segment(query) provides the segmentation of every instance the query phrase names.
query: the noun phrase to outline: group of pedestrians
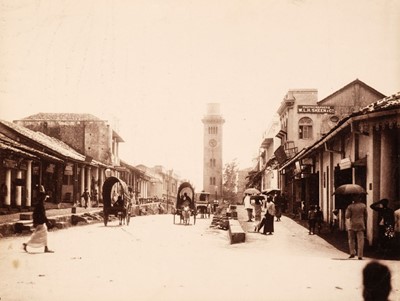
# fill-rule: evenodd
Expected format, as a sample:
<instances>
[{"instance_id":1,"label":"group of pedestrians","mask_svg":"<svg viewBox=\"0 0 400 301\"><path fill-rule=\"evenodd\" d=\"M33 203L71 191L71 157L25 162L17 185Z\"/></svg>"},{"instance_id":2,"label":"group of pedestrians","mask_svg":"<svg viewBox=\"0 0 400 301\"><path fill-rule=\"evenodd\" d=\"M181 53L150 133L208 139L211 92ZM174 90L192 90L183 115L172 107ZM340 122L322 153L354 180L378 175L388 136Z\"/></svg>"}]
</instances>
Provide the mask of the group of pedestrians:
<instances>
[{"instance_id":1,"label":"group of pedestrians","mask_svg":"<svg viewBox=\"0 0 400 301\"><path fill-rule=\"evenodd\" d=\"M383 252L390 252L399 248L400 246L400 209L394 210L389 207L389 200L385 198L370 205L370 208L378 213L378 251ZM349 258L353 258L357 256L359 260L362 260L364 246L366 226L368 214L366 205L362 202L362 195L356 194L352 196L352 203L346 208L345 217L348 221L348 236L349 250L350 254Z\"/></svg>"},{"instance_id":2,"label":"group of pedestrians","mask_svg":"<svg viewBox=\"0 0 400 301\"><path fill-rule=\"evenodd\" d=\"M265 196L261 194L255 195L245 194L244 201L244 206L247 212L248 218L247 222L253 222L253 217L255 222L254 227L254 231L259 233L262 229L262 234L267 235L272 235L274 231L274 218L276 217L279 222L281 215L281 210L278 211L276 206L271 195ZM265 209L264 214L262 217L263 207ZM254 215L252 214L254 210Z\"/></svg>"}]
</instances>

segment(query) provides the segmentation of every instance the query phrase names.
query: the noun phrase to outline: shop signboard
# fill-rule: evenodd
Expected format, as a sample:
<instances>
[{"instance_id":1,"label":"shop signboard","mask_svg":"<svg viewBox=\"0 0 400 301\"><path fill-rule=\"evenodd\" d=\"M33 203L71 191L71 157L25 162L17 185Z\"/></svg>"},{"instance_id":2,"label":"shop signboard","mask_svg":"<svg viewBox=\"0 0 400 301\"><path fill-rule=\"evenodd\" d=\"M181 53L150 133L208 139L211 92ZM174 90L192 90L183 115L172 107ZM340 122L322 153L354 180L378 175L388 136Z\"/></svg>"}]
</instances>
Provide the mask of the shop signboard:
<instances>
[{"instance_id":1,"label":"shop signboard","mask_svg":"<svg viewBox=\"0 0 400 301\"><path fill-rule=\"evenodd\" d=\"M310 105L299 105L297 106L298 110L298 113L302 113L319 114L335 114L335 111L334 106L328 106Z\"/></svg>"}]
</instances>

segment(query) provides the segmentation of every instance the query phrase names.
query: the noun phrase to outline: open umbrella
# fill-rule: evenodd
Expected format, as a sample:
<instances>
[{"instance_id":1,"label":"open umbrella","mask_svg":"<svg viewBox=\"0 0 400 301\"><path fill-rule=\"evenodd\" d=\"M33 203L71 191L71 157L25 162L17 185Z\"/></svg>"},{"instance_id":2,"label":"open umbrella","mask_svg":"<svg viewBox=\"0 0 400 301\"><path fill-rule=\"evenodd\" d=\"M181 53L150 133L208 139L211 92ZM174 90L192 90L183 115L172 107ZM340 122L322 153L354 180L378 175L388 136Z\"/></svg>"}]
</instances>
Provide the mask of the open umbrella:
<instances>
[{"instance_id":1,"label":"open umbrella","mask_svg":"<svg viewBox=\"0 0 400 301\"><path fill-rule=\"evenodd\" d=\"M267 189L261 192L263 193L261 194L265 194L266 195L278 192L280 192L280 189L276 188L270 188L268 189Z\"/></svg>"},{"instance_id":2,"label":"open umbrella","mask_svg":"<svg viewBox=\"0 0 400 301\"><path fill-rule=\"evenodd\" d=\"M337 188L336 189L334 193L336 195L341 195L358 194L367 194L367 193L363 187L359 185L355 184L345 184L343 185L342 185Z\"/></svg>"},{"instance_id":3,"label":"open umbrella","mask_svg":"<svg viewBox=\"0 0 400 301\"><path fill-rule=\"evenodd\" d=\"M259 194L260 192L258 189L254 188L249 188L245 190L244 193L247 194Z\"/></svg>"}]
</instances>

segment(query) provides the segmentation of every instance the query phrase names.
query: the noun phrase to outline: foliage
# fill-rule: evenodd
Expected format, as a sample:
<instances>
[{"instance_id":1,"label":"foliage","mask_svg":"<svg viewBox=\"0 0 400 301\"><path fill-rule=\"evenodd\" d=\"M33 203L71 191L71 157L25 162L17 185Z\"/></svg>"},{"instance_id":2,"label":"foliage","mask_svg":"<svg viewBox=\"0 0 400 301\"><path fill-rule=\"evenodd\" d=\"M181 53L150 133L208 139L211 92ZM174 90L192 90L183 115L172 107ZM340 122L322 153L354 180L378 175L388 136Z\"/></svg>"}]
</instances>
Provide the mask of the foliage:
<instances>
[{"instance_id":1,"label":"foliage","mask_svg":"<svg viewBox=\"0 0 400 301\"><path fill-rule=\"evenodd\" d=\"M228 163L225 164L223 172L223 195L225 200L229 201L229 203L234 204L236 203L237 199L237 192L238 170L238 165L236 161L236 159L235 158L232 162Z\"/></svg>"}]
</instances>

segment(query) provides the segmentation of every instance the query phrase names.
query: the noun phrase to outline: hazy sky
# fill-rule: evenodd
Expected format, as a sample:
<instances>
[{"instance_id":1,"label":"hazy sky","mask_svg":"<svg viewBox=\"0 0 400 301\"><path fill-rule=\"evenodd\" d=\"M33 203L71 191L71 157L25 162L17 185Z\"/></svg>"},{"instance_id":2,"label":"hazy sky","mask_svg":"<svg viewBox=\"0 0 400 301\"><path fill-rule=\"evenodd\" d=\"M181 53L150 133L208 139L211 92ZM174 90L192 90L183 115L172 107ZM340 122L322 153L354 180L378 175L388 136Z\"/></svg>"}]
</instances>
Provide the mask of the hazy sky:
<instances>
[{"instance_id":1,"label":"hazy sky","mask_svg":"<svg viewBox=\"0 0 400 301\"><path fill-rule=\"evenodd\" d=\"M160 165L173 169L202 189L203 127L201 120L206 112L206 103L221 102L221 111L226 121L224 128L224 163L230 162L236 157L241 168L251 167L261 142L262 136L287 91L293 88L317 88L321 99L341 88L357 78L386 95L400 91L400 1L379 0L317 1L283 0L192 0L145 0L141 1L129 0L2 0L0 4L0 118L11 121L41 112L63 112L90 113L114 123L118 120L118 131L125 141L120 148L121 158L131 164Z\"/></svg>"}]
</instances>

